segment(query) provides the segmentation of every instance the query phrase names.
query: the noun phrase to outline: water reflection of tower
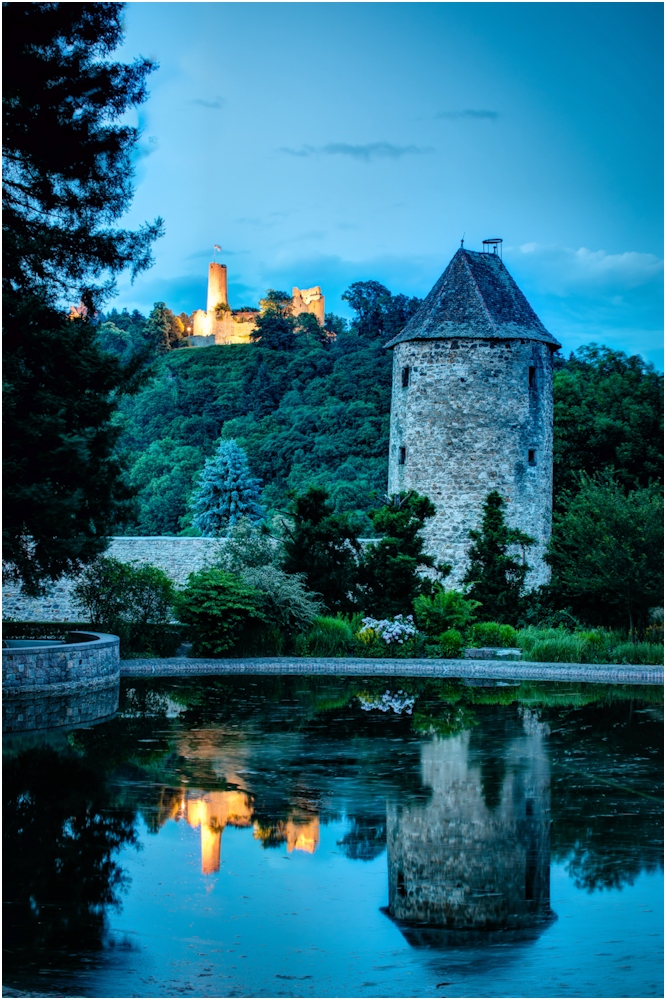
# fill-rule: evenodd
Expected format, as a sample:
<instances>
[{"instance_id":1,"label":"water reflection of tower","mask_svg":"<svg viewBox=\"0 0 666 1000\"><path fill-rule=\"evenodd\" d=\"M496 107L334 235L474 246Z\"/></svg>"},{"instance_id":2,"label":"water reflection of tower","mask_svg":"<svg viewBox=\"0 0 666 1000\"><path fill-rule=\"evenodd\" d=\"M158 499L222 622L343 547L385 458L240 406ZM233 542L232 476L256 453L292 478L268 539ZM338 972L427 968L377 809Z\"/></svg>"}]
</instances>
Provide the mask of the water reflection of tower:
<instances>
[{"instance_id":1,"label":"water reflection of tower","mask_svg":"<svg viewBox=\"0 0 666 1000\"><path fill-rule=\"evenodd\" d=\"M387 831L389 870L389 914L405 927L406 936L416 944L428 939L407 928L419 926L471 932L498 930L525 931L543 924L553 917L550 907L550 772L543 746L543 736L533 724L531 734L516 732L497 749L503 758L502 776L494 796L484 789L481 752L476 754L469 732L444 740L435 739L422 747L422 781L433 790L429 803L388 808Z\"/></svg>"}]
</instances>

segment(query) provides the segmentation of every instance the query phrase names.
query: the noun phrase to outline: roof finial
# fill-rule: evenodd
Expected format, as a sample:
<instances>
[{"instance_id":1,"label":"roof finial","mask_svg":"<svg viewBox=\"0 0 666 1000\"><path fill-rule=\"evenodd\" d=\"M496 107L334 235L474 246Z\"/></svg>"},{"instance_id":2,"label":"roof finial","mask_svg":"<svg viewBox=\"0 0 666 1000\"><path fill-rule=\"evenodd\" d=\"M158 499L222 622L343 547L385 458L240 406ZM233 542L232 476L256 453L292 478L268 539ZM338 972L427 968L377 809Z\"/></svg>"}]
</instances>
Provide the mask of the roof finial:
<instances>
[{"instance_id":1,"label":"roof finial","mask_svg":"<svg viewBox=\"0 0 666 1000\"><path fill-rule=\"evenodd\" d=\"M462 238L461 237L460 248L464 248L464 243L465 233L463 233L463 237Z\"/></svg>"}]
</instances>

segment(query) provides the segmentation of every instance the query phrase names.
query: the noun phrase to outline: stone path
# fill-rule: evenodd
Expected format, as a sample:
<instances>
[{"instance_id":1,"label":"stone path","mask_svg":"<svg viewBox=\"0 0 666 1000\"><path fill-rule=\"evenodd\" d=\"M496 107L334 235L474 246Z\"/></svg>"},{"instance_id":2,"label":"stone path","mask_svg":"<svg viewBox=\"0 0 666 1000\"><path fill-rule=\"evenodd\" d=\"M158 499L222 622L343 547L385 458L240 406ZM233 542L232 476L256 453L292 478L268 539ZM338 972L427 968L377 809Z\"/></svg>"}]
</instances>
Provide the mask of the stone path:
<instances>
[{"instance_id":1,"label":"stone path","mask_svg":"<svg viewBox=\"0 0 666 1000\"><path fill-rule=\"evenodd\" d=\"M289 657L234 659L192 659L175 657L168 659L143 659L121 660L121 677L161 676L166 677L236 674L287 675L380 676L510 680L542 680L578 682L662 685L664 681L663 666L523 662L507 662L487 660L323 658Z\"/></svg>"}]
</instances>

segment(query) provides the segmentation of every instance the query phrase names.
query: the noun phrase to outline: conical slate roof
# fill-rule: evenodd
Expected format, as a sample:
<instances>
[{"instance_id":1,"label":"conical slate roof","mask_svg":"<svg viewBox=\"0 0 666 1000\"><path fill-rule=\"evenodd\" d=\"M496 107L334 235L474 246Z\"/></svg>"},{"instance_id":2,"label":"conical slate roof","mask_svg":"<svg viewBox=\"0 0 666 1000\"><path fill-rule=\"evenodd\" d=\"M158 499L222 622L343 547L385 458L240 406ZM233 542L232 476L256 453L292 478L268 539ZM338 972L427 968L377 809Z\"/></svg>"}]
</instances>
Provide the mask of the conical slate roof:
<instances>
[{"instance_id":1,"label":"conical slate roof","mask_svg":"<svg viewBox=\"0 0 666 1000\"><path fill-rule=\"evenodd\" d=\"M562 346L545 328L510 275L499 256L493 253L472 252L461 248L456 253L443 274L434 286L419 309L401 332L385 346L392 347L403 341L441 338L528 339L544 342L556 349Z\"/></svg>"}]
</instances>

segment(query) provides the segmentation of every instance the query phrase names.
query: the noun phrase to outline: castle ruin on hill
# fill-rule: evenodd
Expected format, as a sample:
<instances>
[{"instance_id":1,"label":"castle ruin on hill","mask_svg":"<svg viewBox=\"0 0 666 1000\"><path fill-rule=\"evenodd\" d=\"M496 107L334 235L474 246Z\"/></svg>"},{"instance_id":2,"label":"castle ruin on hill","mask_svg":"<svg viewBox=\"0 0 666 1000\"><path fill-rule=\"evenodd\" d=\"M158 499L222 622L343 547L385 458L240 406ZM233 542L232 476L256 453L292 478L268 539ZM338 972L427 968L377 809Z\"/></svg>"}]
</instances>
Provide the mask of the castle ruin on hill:
<instances>
[{"instance_id":1,"label":"castle ruin on hill","mask_svg":"<svg viewBox=\"0 0 666 1000\"><path fill-rule=\"evenodd\" d=\"M209 265L206 310L200 309L194 313L192 336L188 337L190 347L203 347L217 345L249 344L259 310L253 308L231 309L228 299L227 266L213 261ZM307 289L292 288L292 315L296 316L305 313L310 313L316 317L321 326L324 326L325 299L319 286Z\"/></svg>"}]
</instances>

